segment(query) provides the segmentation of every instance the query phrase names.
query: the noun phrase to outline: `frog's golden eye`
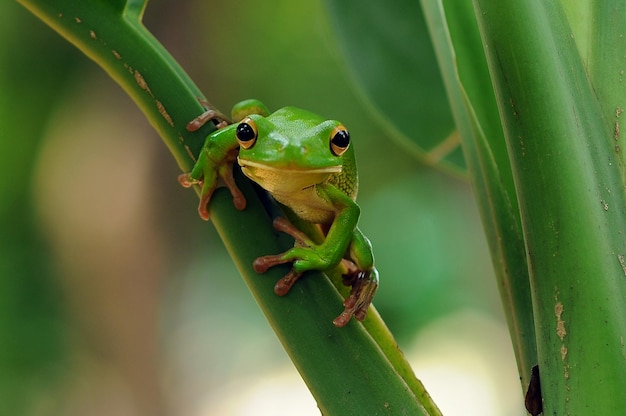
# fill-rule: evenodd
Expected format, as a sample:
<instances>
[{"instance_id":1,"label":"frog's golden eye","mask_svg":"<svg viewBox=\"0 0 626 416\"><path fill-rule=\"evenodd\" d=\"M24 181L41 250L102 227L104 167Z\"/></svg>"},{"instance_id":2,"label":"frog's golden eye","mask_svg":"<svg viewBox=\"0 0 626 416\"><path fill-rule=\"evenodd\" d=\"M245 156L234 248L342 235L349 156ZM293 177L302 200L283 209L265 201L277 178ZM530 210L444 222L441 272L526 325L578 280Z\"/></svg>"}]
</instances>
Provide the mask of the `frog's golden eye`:
<instances>
[{"instance_id":1,"label":"frog's golden eye","mask_svg":"<svg viewBox=\"0 0 626 416\"><path fill-rule=\"evenodd\" d=\"M330 144L330 148L333 154L337 156L340 156L347 151L350 143L350 135L346 128L342 124L333 129L331 135Z\"/></svg>"},{"instance_id":2,"label":"frog's golden eye","mask_svg":"<svg viewBox=\"0 0 626 416\"><path fill-rule=\"evenodd\" d=\"M252 147L255 143L258 136L258 132L256 124L251 118L247 117L239 123L236 129L236 137L239 144L243 149L248 149Z\"/></svg>"}]
</instances>

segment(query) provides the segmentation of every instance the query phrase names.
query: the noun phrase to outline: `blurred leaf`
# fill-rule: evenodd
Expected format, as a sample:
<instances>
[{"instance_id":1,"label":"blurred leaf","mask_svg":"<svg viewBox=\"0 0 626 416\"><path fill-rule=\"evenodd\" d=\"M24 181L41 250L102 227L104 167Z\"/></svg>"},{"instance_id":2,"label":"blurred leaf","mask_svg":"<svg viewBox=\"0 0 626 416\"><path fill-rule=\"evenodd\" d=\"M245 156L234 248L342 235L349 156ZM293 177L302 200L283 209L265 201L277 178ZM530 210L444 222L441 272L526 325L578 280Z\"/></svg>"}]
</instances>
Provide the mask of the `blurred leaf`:
<instances>
[{"instance_id":1,"label":"blurred leaf","mask_svg":"<svg viewBox=\"0 0 626 416\"><path fill-rule=\"evenodd\" d=\"M0 414L25 414L38 403L37 397L57 385L65 369L65 325L60 291L54 278L48 251L37 224L30 215L32 211L31 184L33 168L37 160L37 147L47 120L46 113L59 99L59 91L69 79L77 62L69 47L58 38L49 36L49 30L31 17L16 2L7 2L3 7L0 19L0 62L5 63L0 68L0 123L1 129L0 150L0 341ZM46 59L46 66L41 66L42 59Z\"/></svg>"},{"instance_id":2,"label":"blurred leaf","mask_svg":"<svg viewBox=\"0 0 626 416\"><path fill-rule=\"evenodd\" d=\"M442 80L421 10L416 2L406 0L383 3L374 1L336 1L328 0L327 5L339 43L356 84L363 92L374 111L386 124L388 132L425 163L434 164L458 172L465 172L465 164Z\"/></svg>"},{"instance_id":3,"label":"blurred leaf","mask_svg":"<svg viewBox=\"0 0 626 416\"><path fill-rule=\"evenodd\" d=\"M457 180L433 169L418 169L411 175L402 175L375 194L360 201L363 212L362 228L374 242L378 268L383 278L376 305L395 335L401 342L413 339L416 332L434 320L462 309L478 309L492 313L500 308L489 267L486 246L480 225L467 220L477 218L471 193L465 187L452 188ZM383 222L379 216L387 216ZM455 260L450 261L451 252Z\"/></svg>"}]
</instances>

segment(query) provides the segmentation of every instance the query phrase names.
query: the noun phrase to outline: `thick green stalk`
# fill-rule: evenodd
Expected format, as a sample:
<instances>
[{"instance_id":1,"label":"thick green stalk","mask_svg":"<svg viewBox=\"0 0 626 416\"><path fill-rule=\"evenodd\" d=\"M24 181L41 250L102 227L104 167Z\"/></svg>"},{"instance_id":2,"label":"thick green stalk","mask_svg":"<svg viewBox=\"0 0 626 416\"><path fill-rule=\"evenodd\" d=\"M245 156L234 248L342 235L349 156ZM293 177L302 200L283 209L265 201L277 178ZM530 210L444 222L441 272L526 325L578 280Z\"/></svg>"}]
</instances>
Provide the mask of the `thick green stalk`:
<instances>
[{"instance_id":1,"label":"thick green stalk","mask_svg":"<svg viewBox=\"0 0 626 416\"><path fill-rule=\"evenodd\" d=\"M623 183L626 183L626 146L621 126L624 117L623 113L626 108L626 40L623 29L623 24L626 17L626 2L616 1L593 1L590 8L591 16L588 35L590 51L583 58L596 95L601 106L606 121L612 131L612 144L621 169Z\"/></svg>"},{"instance_id":2,"label":"thick green stalk","mask_svg":"<svg viewBox=\"0 0 626 416\"><path fill-rule=\"evenodd\" d=\"M464 153L491 253L492 260L513 345L523 389L527 388L530 378L530 369L537 363L535 333L524 244L508 155L479 35L471 1L452 1L448 2L423 0L422 4L441 70L456 124L461 135Z\"/></svg>"},{"instance_id":3,"label":"thick green stalk","mask_svg":"<svg viewBox=\"0 0 626 416\"><path fill-rule=\"evenodd\" d=\"M255 298L316 399L321 410L325 415L402 414L437 414L433 403L429 402L423 407L416 398L426 401L429 396L415 392L416 384L407 375L408 363L389 353L389 345L396 346L390 334L378 331L374 340L361 324L354 321L343 328L335 328L331 321L342 309L342 298L327 277L320 273L311 273L294 287L288 296L279 299L273 292L273 284L288 271L277 266L261 277L252 270L253 260L258 256L284 251L291 243L276 237L269 216L247 180L240 180L240 185L248 201L248 207L242 212L235 211L228 193L221 189L215 194L211 203L212 220ZM146 1L76 0L21 0L25 6L96 62L116 80L141 108L170 149L183 171L188 171L204 139L213 127L209 125L193 134L186 131L185 124L203 111L197 100L202 94L166 51L140 22ZM374 313L370 320L380 319Z\"/></svg>"},{"instance_id":4,"label":"thick green stalk","mask_svg":"<svg viewBox=\"0 0 626 416\"><path fill-rule=\"evenodd\" d=\"M626 282L623 258L626 251L626 200L622 166L614 135L614 118L608 121L603 112L604 97L594 91L599 75L588 78L565 15L559 2L499 0L476 0L475 5L504 128L517 190L523 230L527 248L538 349L539 367L545 414L582 414L621 415L626 407L626 396L622 393L626 382L626 349L624 345L626 326ZM612 61L597 55L592 65L611 65ZM597 45L609 55L617 53L612 44ZM597 24L611 25L609 20ZM620 67L611 69L619 74Z\"/></svg>"}]
</instances>

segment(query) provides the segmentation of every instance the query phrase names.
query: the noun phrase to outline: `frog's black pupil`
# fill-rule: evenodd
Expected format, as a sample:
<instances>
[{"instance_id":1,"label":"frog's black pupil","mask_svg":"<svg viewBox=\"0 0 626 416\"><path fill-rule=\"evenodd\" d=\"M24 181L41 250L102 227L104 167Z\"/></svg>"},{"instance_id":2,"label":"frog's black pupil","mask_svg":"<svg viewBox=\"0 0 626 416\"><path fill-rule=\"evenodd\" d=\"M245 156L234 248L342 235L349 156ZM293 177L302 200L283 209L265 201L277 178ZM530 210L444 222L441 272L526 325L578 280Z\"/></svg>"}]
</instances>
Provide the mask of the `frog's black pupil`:
<instances>
[{"instance_id":1,"label":"frog's black pupil","mask_svg":"<svg viewBox=\"0 0 626 416\"><path fill-rule=\"evenodd\" d=\"M349 146L350 138L349 132L346 130L339 130L337 132L332 139L332 143L336 146L340 148L345 148Z\"/></svg>"},{"instance_id":2,"label":"frog's black pupil","mask_svg":"<svg viewBox=\"0 0 626 416\"><path fill-rule=\"evenodd\" d=\"M246 123L242 123L238 125L236 132L237 138L241 141L246 142L254 139L255 137L255 133L254 129L248 124Z\"/></svg>"}]
</instances>

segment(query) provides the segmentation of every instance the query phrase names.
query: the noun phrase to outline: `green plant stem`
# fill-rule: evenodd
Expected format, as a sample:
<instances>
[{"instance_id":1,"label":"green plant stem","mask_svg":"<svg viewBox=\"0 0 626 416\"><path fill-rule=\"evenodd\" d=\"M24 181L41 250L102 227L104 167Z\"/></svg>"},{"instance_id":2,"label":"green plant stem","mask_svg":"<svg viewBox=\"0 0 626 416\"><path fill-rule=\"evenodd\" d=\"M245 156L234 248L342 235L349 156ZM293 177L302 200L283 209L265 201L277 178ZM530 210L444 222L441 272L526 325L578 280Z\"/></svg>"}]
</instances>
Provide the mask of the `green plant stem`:
<instances>
[{"instance_id":1,"label":"green plant stem","mask_svg":"<svg viewBox=\"0 0 626 416\"><path fill-rule=\"evenodd\" d=\"M530 370L537 362L535 332L525 251L511 170L503 134L479 34L471 3L466 1L423 1L422 3L455 120L462 138L464 153L487 239L518 366L522 388L526 389L530 379Z\"/></svg>"},{"instance_id":2,"label":"green plant stem","mask_svg":"<svg viewBox=\"0 0 626 416\"><path fill-rule=\"evenodd\" d=\"M235 211L229 193L219 188L211 202L212 220L255 298L316 399L324 415L354 415L439 414L433 402L427 402L424 408L416 398L429 399L427 393L415 394L407 383L416 388L415 379L407 363L396 354L392 357L393 365L379 347L381 343L387 352L395 342L389 333L378 330L375 341L361 324L354 321L343 328L335 328L330 322L341 310L342 296L323 273L310 273L298 283L286 297L278 298L273 292L274 283L288 271L277 266L261 277L252 270L252 262L257 257L286 250L291 244L282 237L277 238L271 226L271 219L248 182L240 178L239 183L248 201L248 207L242 212ZM140 22L146 1L76 0L20 0L25 6L97 63L119 83L143 111L165 142L183 171L189 171L206 135L214 128L209 123L198 132L188 133L184 125L203 111L197 99L203 95L174 60ZM410 371L411 378L408 382L404 379ZM397 372L395 367L402 367L403 371ZM372 319L379 319L375 313Z\"/></svg>"},{"instance_id":3,"label":"green plant stem","mask_svg":"<svg viewBox=\"0 0 626 416\"><path fill-rule=\"evenodd\" d=\"M626 407L626 396L622 393L626 382L626 351L624 344L626 321L626 281L621 260L626 250L626 202L622 168L616 151L612 121L606 120L596 94L580 57L567 20L559 2L498 0L476 0L475 5L504 128L518 196L522 225L527 248L538 349L539 367L545 414L584 414L621 415ZM609 55L615 51L609 45L592 45L605 48ZM610 63L600 58L594 65Z\"/></svg>"}]
</instances>

